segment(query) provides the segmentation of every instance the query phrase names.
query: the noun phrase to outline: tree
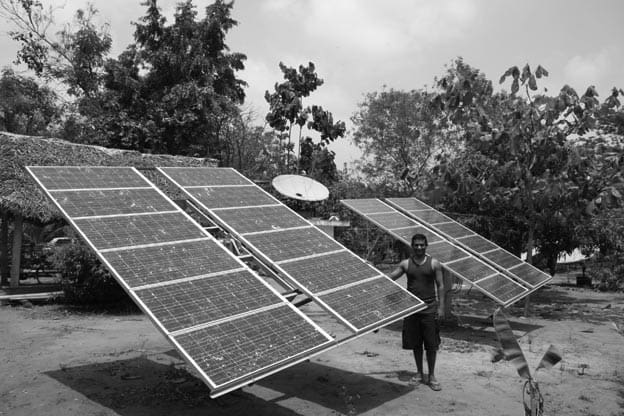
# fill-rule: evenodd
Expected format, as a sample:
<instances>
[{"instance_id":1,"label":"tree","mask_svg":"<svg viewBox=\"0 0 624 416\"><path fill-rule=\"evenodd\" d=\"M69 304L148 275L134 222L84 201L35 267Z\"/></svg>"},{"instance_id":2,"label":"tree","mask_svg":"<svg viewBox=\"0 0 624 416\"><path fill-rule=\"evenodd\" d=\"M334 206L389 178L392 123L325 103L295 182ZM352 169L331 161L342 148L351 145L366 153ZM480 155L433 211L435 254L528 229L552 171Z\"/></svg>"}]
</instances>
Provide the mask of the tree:
<instances>
[{"instance_id":1,"label":"tree","mask_svg":"<svg viewBox=\"0 0 624 416\"><path fill-rule=\"evenodd\" d=\"M368 93L352 118L355 128L353 140L363 152L363 160L360 168L367 179L377 182L384 181L394 184L397 190L411 194L424 183L423 177L427 175L435 156L441 152L448 151L452 148L452 140L447 133L436 126L435 113L431 111L431 101L433 95L424 91L414 90L408 92L391 89L387 91ZM398 179L409 179L404 182Z\"/></svg>"},{"instance_id":2,"label":"tree","mask_svg":"<svg viewBox=\"0 0 624 416\"><path fill-rule=\"evenodd\" d=\"M315 152L327 162L327 168L336 170L331 153L323 148L339 137L343 137L346 130L344 122L340 121L334 123L332 114L321 107L316 105L303 107L303 98L307 97L324 83L316 74L314 64L310 61L307 66L300 65L298 69L290 68L280 62L279 65L285 80L282 84L275 84L273 93L265 92L265 100L269 103L270 109L266 116L266 120L270 126L277 131L280 141L288 141L285 146L286 160L283 169L287 171L301 171L301 157L297 157L297 166L291 166L291 154L295 148L292 139L293 129L298 126L298 147L300 155L304 150L308 153L304 162L309 170L311 166L311 155ZM303 126L320 133L320 142L315 146L311 137L303 137ZM327 175L323 174L329 178L333 175L329 172Z\"/></svg>"},{"instance_id":3,"label":"tree","mask_svg":"<svg viewBox=\"0 0 624 416\"><path fill-rule=\"evenodd\" d=\"M268 179L278 174L277 169L273 167L274 163L269 156L270 152L267 150L271 145L273 139L272 135L265 133L262 126L257 126L253 124L256 117L254 111L247 109L241 111L239 115L231 120L224 132L223 137L223 141L224 145L221 160L221 165L233 167L247 176L255 178L261 178Z\"/></svg>"},{"instance_id":4,"label":"tree","mask_svg":"<svg viewBox=\"0 0 624 416\"><path fill-rule=\"evenodd\" d=\"M92 5L85 9L77 9L72 24L67 24L55 35L51 35L47 32L55 26L54 14L55 9L51 8L44 10L42 2L37 0L0 0L0 13L15 25L16 29L9 32L10 36L21 45L16 62L25 64L38 76L61 81L68 87L68 92L71 96L92 98L97 95L101 82L105 57L109 53L112 43L112 39L108 31L108 26L104 25L98 28L93 22L98 12Z\"/></svg>"},{"instance_id":5,"label":"tree","mask_svg":"<svg viewBox=\"0 0 624 416\"><path fill-rule=\"evenodd\" d=\"M472 202L478 213L511 213L525 229L522 248L527 251L529 263L535 246L552 267L561 251L569 251L580 244L575 228L584 221L587 205L602 193L610 190L596 174L596 167L602 155L580 150L568 140L574 134L583 134L596 126L595 114L599 106L595 90L592 86L580 97L570 86L564 86L556 98L531 93L537 90L537 79L549 73L539 65L533 73L528 64L521 70L515 66L508 69L500 80L501 84L511 77L511 93L493 93L491 88L475 88L475 70L467 71L464 62L459 60L454 63L461 71L447 71L447 75L438 81L439 94L435 102L445 122L458 125L462 131L469 160L450 155L442 159L437 169L438 177L448 191L459 193ZM525 97L517 96L520 88L524 89Z\"/></svg>"},{"instance_id":6,"label":"tree","mask_svg":"<svg viewBox=\"0 0 624 416\"><path fill-rule=\"evenodd\" d=\"M50 124L59 116L60 111L57 105L57 96L53 91L46 87L39 86L32 78L16 75L12 69L3 69L0 81L0 130L4 130L9 132L28 135L47 135Z\"/></svg>"},{"instance_id":7,"label":"tree","mask_svg":"<svg viewBox=\"0 0 624 416\"><path fill-rule=\"evenodd\" d=\"M301 148L299 162L300 168L307 173L308 176L323 183L330 184L338 181L339 177L337 168L335 162L335 153L320 143L314 143L311 137L306 137L301 143Z\"/></svg>"},{"instance_id":8,"label":"tree","mask_svg":"<svg viewBox=\"0 0 624 416\"><path fill-rule=\"evenodd\" d=\"M75 97L75 112L69 116L65 131L67 136L77 136L78 141L146 152L222 157L225 150L223 135L230 122L238 116L238 107L244 100L244 82L236 77L236 71L244 69L245 55L231 52L225 42L226 33L238 23L230 15L233 4L218 0L205 8L205 17L197 20L197 12L191 0L178 3L174 16L174 22L168 25L155 0L145 1L147 12L135 25L135 41L116 59L105 59L112 43L106 27L97 28L93 22L97 12L93 7L77 11L72 25L66 25L56 37L50 36L47 31L54 26L54 9L44 10L41 2L28 0L0 0L1 11L19 28L11 34L22 45L17 61L25 63L38 75L59 80L68 85L68 92Z\"/></svg>"},{"instance_id":9,"label":"tree","mask_svg":"<svg viewBox=\"0 0 624 416\"><path fill-rule=\"evenodd\" d=\"M101 119L101 130L108 132L106 139L113 146L151 152L216 157L222 157L226 147L223 136L232 120L239 115L238 105L244 101L244 82L235 76L236 71L244 69L245 55L238 53L230 53L225 41L226 33L238 23L229 16L234 3L225 3L219 0L205 8L205 18L197 20L197 12L191 0L177 4L172 25L167 25L154 0L144 3L148 13L136 23L135 40L116 60L109 60L106 64L103 101L106 116Z\"/></svg>"}]
</instances>

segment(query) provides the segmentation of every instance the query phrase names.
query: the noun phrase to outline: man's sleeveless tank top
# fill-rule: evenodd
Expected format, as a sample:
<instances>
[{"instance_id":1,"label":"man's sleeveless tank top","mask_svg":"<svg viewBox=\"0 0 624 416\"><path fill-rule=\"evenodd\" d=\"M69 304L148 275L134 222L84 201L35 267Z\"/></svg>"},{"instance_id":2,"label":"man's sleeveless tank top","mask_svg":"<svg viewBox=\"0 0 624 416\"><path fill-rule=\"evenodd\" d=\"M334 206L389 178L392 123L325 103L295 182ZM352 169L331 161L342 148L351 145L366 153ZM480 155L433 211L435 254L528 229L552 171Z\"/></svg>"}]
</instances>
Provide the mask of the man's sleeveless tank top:
<instances>
[{"instance_id":1,"label":"man's sleeveless tank top","mask_svg":"<svg viewBox=\"0 0 624 416\"><path fill-rule=\"evenodd\" d=\"M432 260L427 254L425 262L421 265L417 264L410 256L408 263L408 269L406 274L407 278L407 289L412 293L424 301L428 303L432 302L436 300L435 277L435 273L431 264Z\"/></svg>"}]
</instances>

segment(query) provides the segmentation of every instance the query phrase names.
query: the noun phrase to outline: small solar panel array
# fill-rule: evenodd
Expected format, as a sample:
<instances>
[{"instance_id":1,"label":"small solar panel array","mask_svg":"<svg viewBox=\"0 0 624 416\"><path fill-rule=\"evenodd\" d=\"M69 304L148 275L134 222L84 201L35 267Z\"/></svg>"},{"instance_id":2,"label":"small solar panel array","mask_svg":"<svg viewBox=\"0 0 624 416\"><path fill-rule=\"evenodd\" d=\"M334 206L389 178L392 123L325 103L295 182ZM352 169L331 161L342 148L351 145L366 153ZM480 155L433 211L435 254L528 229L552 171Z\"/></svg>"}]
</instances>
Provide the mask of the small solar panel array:
<instances>
[{"instance_id":1,"label":"small solar panel array","mask_svg":"<svg viewBox=\"0 0 624 416\"><path fill-rule=\"evenodd\" d=\"M120 167L27 167L29 172L112 273L120 284L192 366L196 369L211 389L211 396L216 397L286 367L306 359L312 355L336 345L336 341L294 306L201 227L134 168ZM263 227L249 223L251 229ZM235 193L222 198L236 198Z\"/></svg>"},{"instance_id":2,"label":"small solar panel array","mask_svg":"<svg viewBox=\"0 0 624 416\"><path fill-rule=\"evenodd\" d=\"M480 257L489 264L517 280L531 291L535 290L549 282L553 277L505 250L499 246L460 224L454 220L442 214L430 206L415 198L390 198L386 200L389 204L444 236L450 241Z\"/></svg>"},{"instance_id":3,"label":"small solar panel array","mask_svg":"<svg viewBox=\"0 0 624 416\"><path fill-rule=\"evenodd\" d=\"M496 269L458 245L451 242L445 237L400 212L378 199L348 199L340 201L344 205L387 232L396 239L411 246L411 237L416 233L420 233L426 236L428 241L427 253L438 260L442 266L463 280L469 283L498 303L504 306L508 306L529 293L528 289ZM444 216L439 213L430 213L430 218Z\"/></svg>"},{"instance_id":4,"label":"small solar panel array","mask_svg":"<svg viewBox=\"0 0 624 416\"><path fill-rule=\"evenodd\" d=\"M368 264L252 182L231 168L158 168L162 173L180 188L218 224L238 239L250 252L273 268L349 328L356 334L375 329L424 308L424 303L372 266Z\"/></svg>"}]
</instances>

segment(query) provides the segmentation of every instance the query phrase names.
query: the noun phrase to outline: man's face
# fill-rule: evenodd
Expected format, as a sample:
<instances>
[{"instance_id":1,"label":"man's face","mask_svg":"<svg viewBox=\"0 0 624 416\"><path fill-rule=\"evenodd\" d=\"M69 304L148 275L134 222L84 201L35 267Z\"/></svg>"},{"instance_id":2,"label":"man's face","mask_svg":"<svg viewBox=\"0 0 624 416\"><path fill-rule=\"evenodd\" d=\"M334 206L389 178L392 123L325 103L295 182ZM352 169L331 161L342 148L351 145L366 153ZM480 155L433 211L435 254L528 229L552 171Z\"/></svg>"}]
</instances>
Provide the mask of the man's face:
<instances>
[{"instance_id":1,"label":"man's face","mask_svg":"<svg viewBox=\"0 0 624 416\"><path fill-rule=\"evenodd\" d=\"M427 243L423 240L422 240L417 239L412 241L412 248L416 256L422 256L426 253Z\"/></svg>"}]
</instances>

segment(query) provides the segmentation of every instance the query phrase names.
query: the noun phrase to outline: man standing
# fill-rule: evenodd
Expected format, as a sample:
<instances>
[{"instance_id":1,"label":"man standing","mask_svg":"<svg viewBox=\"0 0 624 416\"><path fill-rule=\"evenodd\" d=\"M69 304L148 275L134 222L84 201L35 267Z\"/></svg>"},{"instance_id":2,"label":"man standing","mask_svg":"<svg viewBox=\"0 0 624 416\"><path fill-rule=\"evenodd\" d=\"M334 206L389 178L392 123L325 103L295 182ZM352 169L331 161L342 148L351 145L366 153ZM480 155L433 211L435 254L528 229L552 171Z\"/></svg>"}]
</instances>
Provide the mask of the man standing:
<instances>
[{"instance_id":1,"label":"man standing","mask_svg":"<svg viewBox=\"0 0 624 416\"><path fill-rule=\"evenodd\" d=\"M421 299L427 304L427 308L404 319L402 338L402 347L413 351L418 373L412 380L416 382L422 382L429 385L433 391L441 391L441 386L435 377L435 365L437 352L440 342L438 317L443 315L444 307L444 289L442 269L439 262L426 253L427 245L427 237L422 234L415 234L412 238L411 246L413 254L407 259L402 261L398 266L389 276L393 280L398 280L404 273L407 277L407 290ZM429 373L427 378L423 371L423 344L426 355Z\"/></svg>"}]
</instances>

